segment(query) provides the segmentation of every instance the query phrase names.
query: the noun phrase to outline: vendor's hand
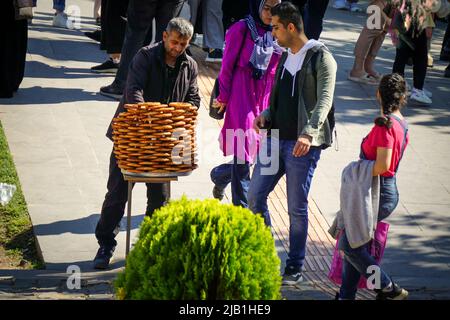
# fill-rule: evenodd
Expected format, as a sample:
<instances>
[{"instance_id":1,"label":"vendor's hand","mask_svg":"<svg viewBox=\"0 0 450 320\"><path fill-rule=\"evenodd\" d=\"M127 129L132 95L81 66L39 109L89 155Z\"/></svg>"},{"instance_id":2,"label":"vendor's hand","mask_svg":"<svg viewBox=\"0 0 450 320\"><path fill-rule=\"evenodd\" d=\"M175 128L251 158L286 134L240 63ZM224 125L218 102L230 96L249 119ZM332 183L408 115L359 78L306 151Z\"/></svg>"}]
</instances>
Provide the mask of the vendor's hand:
<instances>
[{"instance_id":1,"label":"vendor's hand","mask_svg":"<svg viewBox=\"0 0 450 320\"><path fill-rule=\"evenodd\" d=\"M265 118L261 113L259 116L254 119L253 123L253 127L256 132L259 133L259 130L265 126L266 119Z\"/></svg>"},{"instance_id":2,"label":"vendor's hand","mask_svg":"<svg viewBox=\"0 0 450 320\"><path fill-rule=\"evenodd\" d=\"M216 100L218 99L214 99L213 103L213 107L215 108L219 108L218 113L222 113L225 110L226 104L222 103L218 101Z\"/></svg>"},{"instance_id":3,"label":"vendor's hand","mask_svg":"<svg viewBox=\"0 0 450 320\"><path fill-rule=\"evenodd\" d=\"M311 137L307 135L300 135L294 147L293 152L293 156L296 157L300 157L305 155L308 153L311 146L312 141L312 137Z\"/></svg>"},{"instance_id":4,"label":"vendor's hand","mask_svg":"<svg viewBox=\"0 0 450 320\"><path fill-rule=\"evenodd\" d=\"M432 38L433 28L431 27L427 27L426 29L425 27L426 36L429 40L430 39Z\"/></svg>"}]
</instances>

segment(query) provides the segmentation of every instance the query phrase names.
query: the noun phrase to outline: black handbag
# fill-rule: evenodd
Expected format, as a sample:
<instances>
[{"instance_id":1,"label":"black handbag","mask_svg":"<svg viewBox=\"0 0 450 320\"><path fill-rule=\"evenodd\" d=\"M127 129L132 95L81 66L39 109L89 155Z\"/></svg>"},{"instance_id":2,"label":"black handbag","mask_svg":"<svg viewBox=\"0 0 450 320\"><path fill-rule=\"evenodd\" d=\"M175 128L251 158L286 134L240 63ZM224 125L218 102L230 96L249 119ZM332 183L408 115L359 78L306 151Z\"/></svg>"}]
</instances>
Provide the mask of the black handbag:
<instances>
[{"instance_id":1,"label":"black handbag","mask_svg":"<svg viewBox=\"0 0 450 320\"><path fill-rule=\"evenodd\" d=\"M220 93L219 82L218 78L216 78L211 94L209 106L209 116L214 119L219 120L224 119L225 107L222 112L218 112L220 108L215 107L213 104L214 100L218 97ZM246 30L240 48L239 53L242 52L242 49L244 45L246 38L248 28L246 25ZM239 57L237 57L234 65L232 74L233 74L237 64Z\"/></svg>"}]
</instances>

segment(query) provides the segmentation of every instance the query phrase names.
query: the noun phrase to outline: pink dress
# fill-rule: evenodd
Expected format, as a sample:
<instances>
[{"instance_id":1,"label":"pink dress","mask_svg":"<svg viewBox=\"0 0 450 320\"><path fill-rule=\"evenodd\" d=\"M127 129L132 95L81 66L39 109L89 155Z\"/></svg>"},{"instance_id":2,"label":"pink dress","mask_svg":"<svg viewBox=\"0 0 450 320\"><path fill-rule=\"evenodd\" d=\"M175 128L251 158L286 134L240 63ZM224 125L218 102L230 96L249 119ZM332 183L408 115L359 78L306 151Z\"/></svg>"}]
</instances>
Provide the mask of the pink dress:
<instances>
[{"instance_id":1,"label":"pink dress","mask_svg":"<svg viewBox=\"0 0 450 320\"><path fill-rule=\"evenodd\" d=\"M252 128L254 119L269 106L270 95L274 80L276 70L281 54L273 53L267 70L261 80L252 79L252 69L249 63L254 44L250 31L244 21L239 21L228 30L225 37L225 49L219 79L220 96L219 94L218 101L226 104L226 110L224 124L219 137L220 146L224 156L232 155L254 164L259 149L260 135ZM257 25L259 36L263 35L266 31ZM245 34L245 42L242 47L243 40ZM237 64L233 72L237 58Z\"/></svg>"}]
</instances>

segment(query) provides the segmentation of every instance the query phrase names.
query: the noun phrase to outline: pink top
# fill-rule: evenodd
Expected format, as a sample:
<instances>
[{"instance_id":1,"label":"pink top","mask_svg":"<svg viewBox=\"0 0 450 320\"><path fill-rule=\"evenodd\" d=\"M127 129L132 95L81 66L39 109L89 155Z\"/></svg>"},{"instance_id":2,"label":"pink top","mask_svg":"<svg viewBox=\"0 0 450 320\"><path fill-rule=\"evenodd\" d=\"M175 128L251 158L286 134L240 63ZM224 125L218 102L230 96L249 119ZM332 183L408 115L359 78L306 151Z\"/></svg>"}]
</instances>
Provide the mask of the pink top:
<instances>
[{"instance_id":1,"label":"pink top","mask_svg":"<svg viewBox=\"0 0 450 320\"><path fill-rule=\"evenodd\" d=\"M256 80L251 77L252 69L249 65L250 57L254 47L254 43L251 37L251 33L244 21L239 21L230 27L225 36L225 48L221 70L219 76L219 85L220 93L218 101L226 104L226 110L224 124L219 137L220 146L224 156L233 155L237 156L240 160L245 160L251 163L255 162L259 144L260 136L252 129L253 121L259 114L269 106L269 102L270 94L274 80L277 64L282 54L273 54L266 72L261 80ZM266 31L257 25L259 35L263 35ZM233 71L236 59L238 59L237 65ZM243 47L242 43L245 34L246 36Z\"/></svg>"},{"instance_id":2,"label":"pink top","mask_svg":"<svg viewBox=\"0 0 450 320\"><path fill-rule=\"evenodd\" d=\"M388 171L381 176L390 177L394 176L397 167L400 160L402 145L404 137L404 131L400 123L396 119L392 119L393 126L389 129L383 126L375 125L362 143L362 149L366 158L369 160L376 160L377 151L377 147L392 149L392 158L390 167ZM409 134L407 134L405 148L409 142Z\"/></svg>"}]
</instances>

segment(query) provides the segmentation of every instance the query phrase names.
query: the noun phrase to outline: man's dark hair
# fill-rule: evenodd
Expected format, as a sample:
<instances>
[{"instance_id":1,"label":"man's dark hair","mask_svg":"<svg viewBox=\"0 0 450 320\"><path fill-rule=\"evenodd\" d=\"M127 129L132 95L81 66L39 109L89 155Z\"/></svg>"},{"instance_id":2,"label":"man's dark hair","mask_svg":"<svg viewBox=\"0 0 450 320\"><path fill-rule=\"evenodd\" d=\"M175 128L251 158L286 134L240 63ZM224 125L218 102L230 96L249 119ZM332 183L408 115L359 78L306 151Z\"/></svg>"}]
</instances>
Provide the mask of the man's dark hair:
<instances>
[{"instance_id":1,"label":"man's dark hair","mask_svg":"<svg viewBox=\"0 0 450 320\"><path fill-rule=\"evenodd\" d=\"M290 22L292 23L299 32L303 31L303 21L300 10L296 6L290 2L284 1L271 8L271 12L272 16L278 16L281 23L286 29Z\"/></svg>"}]
</instances>

